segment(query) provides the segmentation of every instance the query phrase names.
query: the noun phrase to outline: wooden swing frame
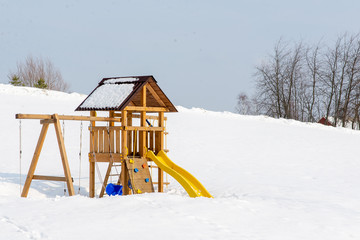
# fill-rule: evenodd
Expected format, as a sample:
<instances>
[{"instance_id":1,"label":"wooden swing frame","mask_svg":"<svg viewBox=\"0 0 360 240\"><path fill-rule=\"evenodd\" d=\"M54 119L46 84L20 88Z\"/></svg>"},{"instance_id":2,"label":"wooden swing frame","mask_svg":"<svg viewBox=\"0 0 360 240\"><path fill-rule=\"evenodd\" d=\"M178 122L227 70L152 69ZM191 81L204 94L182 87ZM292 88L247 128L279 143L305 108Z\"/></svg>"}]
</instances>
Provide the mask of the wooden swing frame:
<instances>
[{"instance_id":1,"label":"wooden swing frame","mask_svg":"<svg viewBox=\"0 0 360 240\"><path fill-rule=\"evenodd\" d=\"M63 115L54 114L52 115L30 114L16 114L16 119L40 119L40 123L42 124L42 128L40 134L35 150L28 172L27 177L20 197L27 197L30 187L31 183L33 179L38 180L60 181L64 181L67 183L67 187L69 196L73 196L75 193L73 185L73 180L71 176L69 165L64 142L62 130L61 129L60 120L67 120L90 121L111 121L109 122L119 121L119 119L113 118L99 117L95 117ZM65 177L52 176L34 175L40 155L45 139L48 129L50 124L54 124L58 145L60 152L64 173Z\"/></svg>"}]
</instances>

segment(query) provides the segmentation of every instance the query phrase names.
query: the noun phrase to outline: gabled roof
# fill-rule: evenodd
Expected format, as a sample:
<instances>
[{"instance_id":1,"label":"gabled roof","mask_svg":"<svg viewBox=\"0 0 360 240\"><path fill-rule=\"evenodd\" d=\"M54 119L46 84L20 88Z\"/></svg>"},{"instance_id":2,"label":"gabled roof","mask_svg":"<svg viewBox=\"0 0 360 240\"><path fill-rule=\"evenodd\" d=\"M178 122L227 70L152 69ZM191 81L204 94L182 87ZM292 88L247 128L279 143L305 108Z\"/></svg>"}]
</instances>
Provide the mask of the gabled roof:
<instances>
[{"instance_id":1,"label":"gabled roof","mask_svg":"<svg viewBox=\"0 0 360 240\"><path fill-rule=\"evenodd\" d=\"M118 111L124 110L125 107L130 106L141 106L141 89L147 84L147 97L146 102L147 107L161 107L165 108L170 112L177 112L175 107L157 84L157 82L152 75L148 76L139 76L123 77L103 78L98 85L88 96L74 111L90 111L92 110L97 111L102 110L107 111L111 110Z\"/></svg>"}]
</instances>

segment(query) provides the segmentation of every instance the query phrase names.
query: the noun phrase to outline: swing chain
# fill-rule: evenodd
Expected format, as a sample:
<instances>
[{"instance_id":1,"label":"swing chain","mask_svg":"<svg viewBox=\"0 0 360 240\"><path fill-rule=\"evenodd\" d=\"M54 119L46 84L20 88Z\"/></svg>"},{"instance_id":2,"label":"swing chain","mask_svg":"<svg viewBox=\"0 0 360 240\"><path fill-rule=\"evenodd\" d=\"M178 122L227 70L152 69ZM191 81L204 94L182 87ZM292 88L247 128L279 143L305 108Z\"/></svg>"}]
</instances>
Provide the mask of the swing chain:
<instances>
[{"instance_id":1,"label":"swing chain","mask_svg":"<svg viewBox=\"0 0 360 240\"><path fill-rule=\"evenodd\" d=\"M21 196L22 190L22 176L21 178L22 170L22 123L20 118L19 120L19 180L20 194Z\"/></svg>"},{"instance_id":2,"label":"swing chain","mask_svg":"<svg viewBox=\"0 0 360 240\"><path fill-rule=\"evenodd\" d=\"M80 196L81 182L81 167L82 151L82 137L83 127L83 123L81 120L80 127L80 142L79 157L79 180L78 178L79 182L78 193Z\"/></svg>"}]
</instances>

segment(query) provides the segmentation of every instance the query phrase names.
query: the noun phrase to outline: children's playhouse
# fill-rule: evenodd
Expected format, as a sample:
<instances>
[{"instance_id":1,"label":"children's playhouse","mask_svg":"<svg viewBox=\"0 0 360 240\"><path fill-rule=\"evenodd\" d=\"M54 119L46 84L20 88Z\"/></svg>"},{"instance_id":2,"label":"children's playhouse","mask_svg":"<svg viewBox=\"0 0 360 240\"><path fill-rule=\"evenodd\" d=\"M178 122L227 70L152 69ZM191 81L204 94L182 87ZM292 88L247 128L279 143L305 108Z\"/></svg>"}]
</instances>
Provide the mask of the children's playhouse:
<instances>
[{"instance_id":1,"label":"children's playhouse","mask_svg":"<svg viewBox=\"0 0 360 240\"><path fill-rule=\"evenodd\" d=\"M61 181L66 181L69 195L74 195L74 188L59 121L64 120L73 120L90 121L89 129L90 133L89 145L89 197L95 197L95 176L97 164L107 163L107 170L102 181L102 187L98 197L103 197L106 193L110 195L119 194L125 195L149 192L154 192L154 184L159 192L163 192L164 188L164 172L170 175L180 183L191 197L196 197L200 196L211 197L211 195L197 179L188 172L171 161L166 154L169 150L165 149L166 125L166 119L165 113L177 112L175 107L158 85L153 76L134 76L128 77L103 78L98 85L76 109L76 111L88 111L90 116L83 116L24 114L16 114L17 119L40 119L42 126L41 132L22 192L22 197L27 197L32 179L40 180ZM35 175L35 170L48 127L52 124L54 125L64 170L64 177L46 176ZM157 168L157 181L153 182L150 172L152 168ZM96 116L100 112L107 112L108 116L104 117ZM110 179L116 178L115 183L108 183Z\"/></svg>"}]
</instances>

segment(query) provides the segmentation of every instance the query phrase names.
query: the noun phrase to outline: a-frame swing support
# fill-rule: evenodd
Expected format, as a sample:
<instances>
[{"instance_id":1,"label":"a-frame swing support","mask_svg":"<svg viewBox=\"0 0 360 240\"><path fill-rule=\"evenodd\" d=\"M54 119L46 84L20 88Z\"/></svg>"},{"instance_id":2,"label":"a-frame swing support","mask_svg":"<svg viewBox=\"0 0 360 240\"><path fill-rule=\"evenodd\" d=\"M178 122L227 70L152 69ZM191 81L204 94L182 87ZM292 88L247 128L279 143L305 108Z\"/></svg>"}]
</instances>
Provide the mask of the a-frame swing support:
<instances>
[{"instance_id":1,"label":"a-frame swing support","mask_svg":"<svg viewBox=\"0 0 360 240\"><path fill-rule=\"evenodd\" d=\"M64 181L67 183L67 187L69 196L73 196L75 193L73 185L73 180L71 176L69 165L62 133L60 122L60 120L67 120L90 121L119 121L119 119L102 117L95 117L63 115L53 114L54 115L31 114L16 114L16 119L39 119L42 126L40 134L29 169L25 183L20 197L27 197L30 187L31 183L33 179L39 180L60 181ZM50 124L54 124L56 135L61 157L64 173L65 177L34 175L35 171L44 142Z\"/></svg>"},{"instance_id":2,"label":"a-frame swing support","mask_svg":"<svg viewBox=\"0 0 360 240\"><path fill-rule=\"evenodd\" d=\"M69 196L74 196L74 189L73 185L66 152L62 133L58 114L53 114L52 119L46 120L41 120L42 127L40 135L38 141L32 160L27 176L21 196L22 197L27 197L30 187L32 180L35 179L58 181L64 181L67 183L67 187ZM34 175L34 174L39 158L45 139L48 129L50 124L54 124L56 134L62 162L65 178L59 177Z\"/></svg>"}]
</instances>

